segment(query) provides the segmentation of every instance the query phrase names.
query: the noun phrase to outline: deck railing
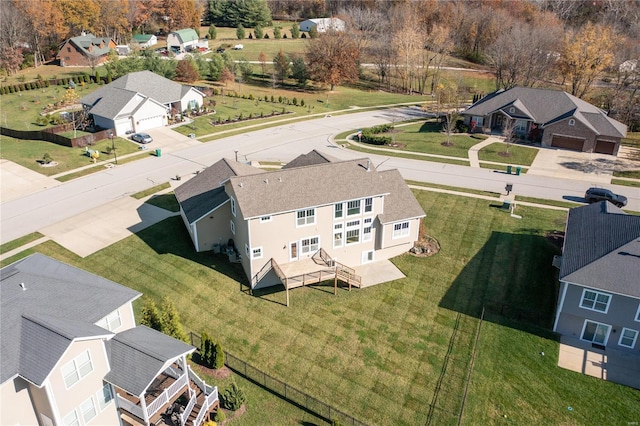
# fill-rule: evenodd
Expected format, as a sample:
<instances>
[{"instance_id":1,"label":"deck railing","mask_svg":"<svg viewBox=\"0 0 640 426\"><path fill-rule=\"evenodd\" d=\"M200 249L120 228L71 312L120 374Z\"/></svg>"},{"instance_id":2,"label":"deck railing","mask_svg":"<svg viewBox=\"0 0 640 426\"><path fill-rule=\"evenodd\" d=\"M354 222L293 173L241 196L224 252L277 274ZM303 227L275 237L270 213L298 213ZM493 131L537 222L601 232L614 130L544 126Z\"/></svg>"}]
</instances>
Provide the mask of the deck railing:
<instances>
[{"instance_id":1,"label":"deck railing","mask_svg":"<svg viewBox=\"0 0 640 426\"><path fill-rule=\"evenodd\" d=\"M218 392L217 387L214 387L212 394L207 395L199 412L193 424L195 426L199 426L203 423L204 417L209 411L209 410L215 403L218 399Z\"/></svg>"},{"instance_id":2,"label":"deck railing","mask_svg":"<svg viewBox=\"0 0 640 426\"><path fill-rule=\"evenodd\" d=\"M282 270L275 260L272 257L271 262L271 266L278 277L284 283L287 277L286 276L283 272Z\"/></svg>"},{"instance_id":3,"label":"deck railing","mask_svg":"<svg viewBox=\"0 0 640 426\"><path fill-rule=\"evenodd\" d=\"M140 419L144 419L144 414L142 408L134 403L116 393L117 401L120 408L130 413Z\"/></svg>"},{"instance_id":4,"label":"deck railing","mask_svg":"<svg viewBox=\"0 0 640 426\"><path fill-rule=\"evenodd\" d=\"M150 418L161 409L164 405L168 403L170 399L178 393L184 386L188 386L188 378L186 374L184 374L167 388L155 399L149 405L147 409L147 414L149 418Z\"/></svg>"},{"instance_id":5,"label":"deck railing","mask_svg":"<svg viewBox=\"0 0 640 426\"><path fill-rule=\"evenodd\" d=\"M192 394L190 399L185 409L182 413L180 418L181 424L181 426L185 426L186 423L196 403L196 395Z\"/></svg>"}]
</instances>

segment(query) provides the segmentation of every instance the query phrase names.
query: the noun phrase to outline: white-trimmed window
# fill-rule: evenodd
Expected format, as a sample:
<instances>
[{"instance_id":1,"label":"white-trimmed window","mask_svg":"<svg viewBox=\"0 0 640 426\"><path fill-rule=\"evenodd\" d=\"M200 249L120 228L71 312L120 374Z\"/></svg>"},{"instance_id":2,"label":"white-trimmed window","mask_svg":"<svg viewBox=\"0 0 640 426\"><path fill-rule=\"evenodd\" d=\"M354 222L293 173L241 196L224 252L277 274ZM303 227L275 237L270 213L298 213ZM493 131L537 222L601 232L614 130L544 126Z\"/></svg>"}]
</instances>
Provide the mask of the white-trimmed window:
<instances>
[{"instance_id":1,"label":"white-trimmed window","mask_svg":"<svg viewBox=\"0 0 640 426\"><path fill-rule=\"evenodd\" d=\"M263 257L262 248L263 247L255 247L257 248L253 248L251 252L251 255L253 259L260 259Z\"/></svg>"},{"instance_id":2,"label":"white-trimmed window","mask_svg":"<svg viewBox=\"0 0 640 426\"><path fill-rule=\"evenodd\" d=\"M343 203L338 203L334 204L334 219L339 219L343 217Z\"/></svg>"},{"instance_id":3,"label":"white-trimmed window","mask_svg":"<svg viewBox=\"0 0 640 426\"><path fill-rule=\"evenodd\" d=\"M268 215L269 216L264 216L260 217L260 223L271 222L272 220L272 216Z\"/></svg>"},{"instance_id":4,"label":"white-trimmed window","mask_svg":"<svg viewBox=\"0 0 640 426\"><path fill-rule=\"evenodd\" d=\"M476 124L476 127L483 127L484 123L484 117L482 116L473 116L472 119Z\"/></svg>"},{"instance_id":5,"label":"white-trimmed window","mask_svg":"<svg viewBox=\"0 0 640 426\"><path fill-rule=\"evenodd\" d=\"M115 311L111 313L97 323L98 326L110 331L114 331L118 329L122 325L122 321L119 312L119 310L115 310Z\"/></svg>"},{"instance_id":6,"label":"white-trimmed window","mask_svg":"<svg viewBox=\"0 0 640 426\"><path fill-rule=\"evenodd\" d=\"M583 328L582 335L581 339L583 340L602 345L606 345L611 327L609 325L588 320L585 321Z\"/></svg>"},{"instance_id":7,"label":"white-trimmed window","mask_svg":"<svg viewBox=\"0 0 640 426\"><path fill-rule=\"evenodd\" d=\"M638 336L638 331L632 329L624 328L623 327L618 344L625 347L632 348L634 347Z\"/></svg>"},{"instance_id":8,"label":"white-trimmed window","mask_svg":"<svg viewBox=\"0 0 640 426\"><path fill-rule=\"evenodd\" d=\"M89 352L88 350L79 355L61 368L62 374L67 388L69 388L91 372L93 368Z\"/></svg>"},{"instance_id":9,"label":"white-trimmed window","mask_svg":"<svg viewBox=\"0 0 640 426\"><path fill-rule=\"evenodd\" d=\"M76 410L74 409L73 411L66 415L63 419L63 424L66 426L80 426L80 423L78 415Z\"/></svg>"},{"instance_id":10,"label":"white-trimmed window","mask_svg":"<svg viewBox=\"0 0 640 426\"><path fill-rule=\"evenodd\" d=\"M236 203L234 199L232 198L230 198L231 210L232 215L235 217L236 217Z\"/></svg>"},{"instance_id":11,"label":"white-trimmed window","mask_svg":"<svg viewBox=\"0 0 640 426\"><path fill-rule=\"evenodd\" d=\"M95 403L92 396L84 402L80 405L80 410L85 424L89 423L97 414Z\"/></svg>"},{"instance_id":12,"label":"white-trimmed window","mask_svg":"<svg viewBox=\"0 0 640 426\"><path fill-rule=\"evenodd\" d=\"M640 322L640 305L639 303L638 309L635 316L635 321L636 321Z\"/></svg>"},{"instance_id":13,"label":"white-trimmed window","mask_svg":"<svg viewBox=\"0 0 640 426\"><path fill-rule=\"evenodd\" d=\"M232 219L230 222L230 228L233 235L235 235L236 230L235 229L235 225Z\"/></svg>"},{"instance_id":14,"label":"white-trimmed window","mask_svg":"<svg viewBox=\"0 0 640 426\"><path fill-rule=\"evenodd\" d=\"M515 121L514 127L513 131L519 133L526 132L527 126L527 121L525 120L519 119Z\"/></svg>"},{"instance_id":15,"label":"white-trimmed window","mask_svg":"<svg viewBox=\"0 0 640 426\"><path fill-rule=\"evenodd\" d=\"M372 212L373 208L373 198L366 198L365 201L364 211L365 213L369 213Z\"/></svg>"},{"instance_id":16,"label":"white-trimmed window","mask_svg":"<svg viewBox=\"0 0 640 426\"><path fill-rule=\"evenodd\" d=\"M101 410L105 409L113 399L113 395L111 385L105 382L102 389L97 392L96 397Z\"/></svg>"},{"instance_id":17,"label":"white-trimmed window","mask_svg":"<svg viewBox=\"0 0 640 426\"><path fill-rule=\"evenodd\" d=\"M296 214L297 218L297 226L302 226L315 224L315 209L311 208L313 209L308 209L298 210Z\"/></svg>"},{"instance_id":18,"label":"white-trimmed window","mask_svg":"<svg viewBox=\"0 0 640 426\"><path fill-rule=\"evenodd\" d=\"M359 243L360 241L360 220L351 221L346 223L346 243L347 245Z\"/></svg>"},{"instance_id":19,"label":"white-trimmed window","mask_svg":"<svg viewBox=\"0 0 640 426\"><path fill-rule=\"evenodd\" d=\"M393 239L401 238L409 236L410 232L410 224L407 220L406 222L397 223L393 225L393 229L392 238Z\"/></svg>"},{"instance_id":20,"label":"white-trimmed window","mask_svg":"<svg viewBox=\"0 0 640 426\"><path fill-rule=\"evenodd\" d=\"M569 119L568 124L570 126L574 126L575 124L575 119Z\"/></svg>"},{"instance_id":21,"label":"white-trimmed window","mask_svg":"<svg viewBox=\"0 0 640 426\"><path fill-rule=\"evenodd\" d=\"M359 215L361 211L361 200L352 200L354 201L349 201L347 204L347 216Z\"/></svg>"},{"instance_id":22,"label":"white-trimmed window","mask_svg":"<svg viewBox=\"0 0 640 426\"><path fill-rule=\"evenodd\" d=\"M313 237L309 238L303 239L301 241L301 253L304 254L315 253L319 248L319 237Z\"/></svg>"},{"instance_id":23,"label":"white-trimmed window","mask_svg":"<svg viewBox=\"0 0 640 426\"><path fill-rule=\"evenodd\" d=\"M611 297L611 295L588 289L584 289L582 295L580 307L598 312L607 313Z\"/></svg>"},{"instance_id":24,"label":"white-trimmed window","mask_svg":"<svg viewBox=\"0 0 640 426\"><path fill-rule=\"evenodd\" d=\"M364 219L363 232L363 241L370 241L372 238L372 218L366 218Z\"/></svg>"},{"instance_id":25,"label":"white-trimmed window","mask_svg":"<svg viewBox=\"0 0 640 426\"><path fill-rule=\"evenodd\" d=\"M509 113L511 114L515 113L515 109L514 107L510 107L509 109Z\"/></svg>"},{"instance_id":26,"label":"white-trimmed window","mask_svg":"<svg viewBox=\"0 0 640 426\"><path fill-rule=\"evenodd\" d=\"M334 248L342 247L344 244L344 237L343 224L341 223L337 223L339 224L334 224L334 228L333 245Z\"/></svg>"}]
</instances>

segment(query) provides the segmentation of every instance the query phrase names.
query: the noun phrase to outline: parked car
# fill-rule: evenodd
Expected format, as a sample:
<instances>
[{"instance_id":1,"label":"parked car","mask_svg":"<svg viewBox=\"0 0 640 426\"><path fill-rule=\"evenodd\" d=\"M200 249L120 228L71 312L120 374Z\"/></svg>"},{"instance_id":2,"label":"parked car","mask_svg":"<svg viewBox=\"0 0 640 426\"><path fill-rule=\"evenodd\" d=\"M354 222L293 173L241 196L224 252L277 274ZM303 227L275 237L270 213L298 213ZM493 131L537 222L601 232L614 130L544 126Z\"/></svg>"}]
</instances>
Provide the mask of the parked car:
<instances>
[{"instance_id":1,"label":"parked car","mask_svg":"<svg viewBox=\"0 0 640 426\"><path fill-rule=\"evenodd\" d=\"M216 52L219 53L225 53L225 49L221 47L217 49Z\"/></svg>"},{"instance_id":2,"label":"parked car","mask_svg":"<svg viewBox=\"0 0 640 426\"><path fill-rule=\"evenodd\" d=\"M610 190L603 188L589 188L585 194L585 199L588 203L592 203L606 200L610 202L618 207L622 207L626 206L627 202L627 198L621 195L615 194Z\"/></svg>"},{"instance_id":3,"label":"parked car","mask_svg":"<svg viewBox=\"0 0 640 426\"><path fill-rule=\"evenodd\" d=\"M132 140L139 143L144 144L145 144L149 143L153 141L152 137L149 134L145 133L136 133L131 136Z\"/></svg>"},{"instance_id":4,"label":"parked car","mask_svg":"<svg viewBox=\"0 0 640 426\"><path fill-rule=\"evenodd\" d=\"M235 45L233 49L236 50L243 50L243 46L242 44L238 44L236 45Z\"/></svg>"}]
</instances>

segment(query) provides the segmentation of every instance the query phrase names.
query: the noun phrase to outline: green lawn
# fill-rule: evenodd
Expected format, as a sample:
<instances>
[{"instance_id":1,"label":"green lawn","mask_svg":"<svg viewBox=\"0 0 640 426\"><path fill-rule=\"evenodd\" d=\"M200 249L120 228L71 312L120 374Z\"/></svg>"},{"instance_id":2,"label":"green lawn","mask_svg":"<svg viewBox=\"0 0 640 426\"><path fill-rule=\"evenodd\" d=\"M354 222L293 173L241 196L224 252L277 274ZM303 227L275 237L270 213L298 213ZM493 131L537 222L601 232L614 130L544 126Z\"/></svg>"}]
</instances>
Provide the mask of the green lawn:
<instances>
[{"instance_id":1,"label":"green lawn","mask_svg":"<svg viewBox=\"0 0 640 426\"><path fill-rule=\"evenodd\" d=\"M286 309L283 289L256 298L241 290L237 281L246 282L240 267L210 253L195 253L180 217L170 218L82 260L51 242L40 245L38 250L138 290L155 299L167 296L176 303L186 329L213 334L229 352L367 423L403 425L425 424L428 417L434 425L456 424L481 306L519 316L536 325L528 332L520 331L528 326L495 316L484 322L479 351L466 408L464 424L496 424L505 422L504 413L514 424L625 424L629 419L638 418L638 391L556 368L557 344L542 327L551 327L557 288L556 273L550 263L558 250L543 237L547 231L564 229L565 213L520 206L521 220L516 220L487 201L421 191L415 194L427 213L427 232L442 244L440 253L430 258L398 257L395 262L408 278L361 290L332 292L332 288L319 286L296 289L291 294L291 306ZM611 409L603 410L601 404L592 404L593 398L606 398ZM299 421L281 419L275 423L290 424ZM565 408L570 405L577 409L571 412ZM540 359L539 351L549 354Z\"/></svg>"},{"instance_id":2,"label":"green lawn","mask_svg":"<svg viewBox=\"0 0 640 426\"><path fill-rule=\"evenodd\" d=\"M488 161L527 166L530 166L538 153L538 149L513 144L507 148L509 155L506 155L507 147L505 143L499 142L501 143L494 143L483 148L478 153L479 161Z\"/></svg>"},{"instance_id":3,"label":"green lawn","mask_svg":"<svg viewBox=\"0 0 640 426\"><path fill-rule=\"evenodd\" d=\"M351 144L347 144L347 149L369 154L381 155L391 157L396 157L412 159L423 161L427 161L450 164L453 164L465 166L469 166L469 161L460 159L461 160L454 159L434 157L413 154L402 150L392 151L382 151L358 146ZM367 146L364 143L363 146Z\"/></svg>"},{"instance_id":4,"label":"green lawn","mask_svg":"<svg viewBox=\"0 0 640 426\"><path fill-rule=\"evenodd\" d=\"M15 249L31 242L39 239L45 236L38 232L33 232L35 233L28 234L24 236L8 242L3 243L0 247L0 253L4 253Z\"/></svg>"},{"instance_id":5,"label":"green lawn","mask_svg":"<svg viewBox=\"0 0 640 426\"><path fill-rule=\"evenodd\" d=\"M612 179L611 182L613 184L626 186L635 187L640 187L640 182L636 181L631 181L620 179Z\"/></svg>"}]
</instances>

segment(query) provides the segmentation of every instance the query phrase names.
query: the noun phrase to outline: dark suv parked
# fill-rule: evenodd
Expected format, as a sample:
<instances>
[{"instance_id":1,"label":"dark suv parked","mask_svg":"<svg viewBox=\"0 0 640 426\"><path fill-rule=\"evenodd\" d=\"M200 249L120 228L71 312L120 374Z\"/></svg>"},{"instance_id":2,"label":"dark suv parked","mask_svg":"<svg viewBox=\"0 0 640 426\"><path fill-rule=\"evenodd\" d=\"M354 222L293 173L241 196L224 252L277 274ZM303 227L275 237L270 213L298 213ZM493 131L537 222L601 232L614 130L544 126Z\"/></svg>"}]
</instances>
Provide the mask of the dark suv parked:
<instances>
[{"instance_id":1,"label":"dark suv parked","mask_svg":"<svg viewBox=\"0 0 640 426\"><path fill-rule=\"evenodd\" d=\"M589 203L599 202L604 200L608 201L612 203L618 207L624 207L627 203L627 198L621 195L616 194L611 191L607 189L601 188L589 188L585 194L585 200Z\"/></svg>"}]
</instances>

